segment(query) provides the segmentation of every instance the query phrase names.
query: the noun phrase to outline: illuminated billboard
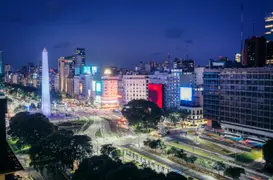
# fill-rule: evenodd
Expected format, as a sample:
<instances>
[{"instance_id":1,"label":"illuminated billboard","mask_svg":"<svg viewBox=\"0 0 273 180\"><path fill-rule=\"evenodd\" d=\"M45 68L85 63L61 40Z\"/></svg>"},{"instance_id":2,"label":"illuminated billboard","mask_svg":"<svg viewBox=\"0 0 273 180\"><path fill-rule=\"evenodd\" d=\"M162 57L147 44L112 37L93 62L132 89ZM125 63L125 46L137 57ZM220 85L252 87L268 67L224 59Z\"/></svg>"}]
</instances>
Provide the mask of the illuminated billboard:
<instances>
[{"instance_id":1,"label":"illuminated billboard","mask_svg":"<svg viewBox=\"0 0 273 180\"><path fill-rule=\"evenodd\" d=\"M97 73L98 69L96 66L92 66L91 70L92 68L92 74L93 74Z\"/></svg>"},{"instance_id":2,"label":"illuminated billboard","mask_svg":"<svg viewBox=\"0 0 273 180\"><path fill-rule=\"evenodd\" d=\"M192 101L192 88L190 87L180 87L180 100L187 101Z\"/></svg>"},{"instance_id":3,"label":"illuminated billboard","mask_svg":"<svg viewBox=\"0 0 273 180\"><path fill-rule=\"evenodd\" d=\"M91 67L89 66L83 66L82 71L83 74L91 74Z\"/></svg>"},{"instance_id":4,"label":"illuminated billboard","mask_svg":"<svg viewBox=\"0 0 273 180\"><path fill-rule=\"evenodd\" d=\"M101 92L102 90L102 84L100 82L96 82L96 92Z\"/></svg>"},{"instance_id":5,"label":"illuminated billboard","mask_svg":"<svg viewBox=\"0 0 273 180\"><path fill-rule=\"evenodd\" d=\"M159 106L157 107L163 108L163 85L161 84L148 84L148 100L157 104Z\"/></svg>"}]
</instances>

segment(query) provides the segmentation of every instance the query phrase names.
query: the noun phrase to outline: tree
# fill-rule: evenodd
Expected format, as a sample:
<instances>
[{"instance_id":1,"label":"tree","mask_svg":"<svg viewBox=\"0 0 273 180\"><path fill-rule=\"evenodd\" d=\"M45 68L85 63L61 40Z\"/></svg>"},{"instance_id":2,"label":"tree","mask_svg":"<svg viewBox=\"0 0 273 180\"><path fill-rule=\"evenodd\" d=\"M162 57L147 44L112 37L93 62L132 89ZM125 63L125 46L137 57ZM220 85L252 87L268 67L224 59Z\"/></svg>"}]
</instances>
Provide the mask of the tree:
<instances>
[{"instance_id":1,"label":"tree","mask_svg":"<svg viewBox=\"0 0 273 180\"><path fill-rule=\"evenodd\" d=\"M149 132L151 128L152 129L156 129L157 125L160 121L162 113L162 110L153 102L152 102L145 100L142 99L138 100L133 100L131 101L123 107L122 112L123 116L128 120L129 124L136 127L137 128L135 128L137 132Z\"/></svg>"},{"instance_id":2,"label":"tree","mask_svg":"<svg viewBox=\"0 0 273 180\"><path fill-rule=\"evenodd\" d=\"M35 144L42 139L46 137L52 133L57 129L53 124L49 122L48 118L42 114L41 113L31 114L28 112L20 112L13 117L11 118L8 133L14 140L18 139L18 141L17 146L22 147L28 145L33 145Z\"/></svg>"},{"instance_id":3,"label":"tree","mask_svg":"<svg viewBox=\"0 0 273 180\"><path fill-rule=\"evenodd\" d=\"M161 150L165 149L166 146L165 146L164 142L159 139L157 140L152 140L148 138L147 137L146 141L143 142L145 146L147 146L151 148L152 149L158 149L160 148Z\"/></svg>"},{"instance_id":4,"label":"tree","mask_svg":"<svg viewBox=\"0 0 273 180\"><path fill-rule=\"evenodd\" d=\"M266 141L265 145L264 143L262 150L263 148L263 156L266 163L265 166L266 169L271 170L273 171L273 158L272 154L273 150L273 139L269 139L271 140Z\"/></svg>"},{"instance_id":5,"label":"tree","mask_svg":"<svg viewBox=\"0 0 273 180\"><path fill-rule=\"evenodd\" d=\"M146 167L142 169L138 169L136 165L132 163L126 163L124 164L120 162L122 161L113 161L109 156L103 155L101 156L95 156L85 159L80 163L79 167L75 172L73 177L72 180L85 180L90 179L91 176L93 178L91 179L106 180L129 180L127 179L134 180L166 180L164 179L171 180L185 180L187 179L183 176L176 174L170 173L165 176L164 174L160 173L159 174L149 168Z\"/></svg>"},{"instance_id":6,"label":"tree","mask_svg":"<svg viewBox=\"0 0 273 180\"><path fill-rule=\"evenodd\" d=\"M185 159L187 156L182 149L178 149L180 150L177 150L174 156L181 159Z\"/></svg>"},{"instance_id":7,"label":"tree","mask_svg":"<svg viewBox=\"0 0 273 180\"><path fill-rule=\"evenodd\" d=\"M219 174L219 171L224 171L226 167L224 163L222 162L217 161L217 163L216 161L213 165L213 168L217 171L218 171Z\"/></svg>"},{"instance_id":8,"label":"tree","mask_svg":"<svg viewBox=\"0 0 273 180\"><path fill-rule=\"evenodd\" d=\"M243 168L235 167L230 167L226 169L224 173L225 175L230 177L234 179L235 180L240 179L238 178L242 175L240 174L245 174L245 170Z\"/></svg>"},{"instance_id":9,"label":"tree","mask_svg":"<svg viewBox=\"0 0 273 180\"><path fill-rule=\"evenodd\" d=\"M166 176L166 178L164 179L169 180L187 180L187 178L183 176L182 176L179 174L175 172L169 172Z\"/></svg>"},{"instance_id":10,"label":"tree","mask_svg":"<svg viewBox=\"0 0 273 180\"><path fill-rule=\"evenodd\" d=\"M166 149L166 154L169 155L175 155L177 152L178 151L177 148L176 148L172 146Z\"/></svg>"},{"instance_id":11,"label":"tree","mask_svg":"<svg viewBox=\"0 0 273 180\"><path fill-rule=\"evenodd\" d=\"M85 135L74 135L71 131L62 130L55 132L40 141L35 145L30 148L29 153L31 161L31 165L36 169L42 172L45 167L48 171L53 173L57 171L65 171L69 168L73 169L73 164L76 160L76 162L81 162L84 158L88 157L92 152L92 146L90 143L91 139Z\"/></svg>"},{"instance_id":12,"label":"tree","mask_svg":"<svg viewBox=\"0 0 273 180\"><path fill-rule=\"evenodd\" d=\"M106 155L113 159L114 160L119 160L119 159L121 155L121 151L118 149L112 146L112 144L104 144L106 145L102 145L101 150L100 149L101 154Z\"/></svg>"},{"instance_id":13,"label":"tree","mask_svg":"<svg viewBox=\"0 0 273 180\"><path fill-rule=\"evenodd\" d=\"M92 178L93 179L105 179L102 177L105 177L107 173L116 168L119 166L120 166L120 162L113 161L109 156L103 155L101 156L94 156L83 160L80 164L78 168L75 172L73 176L73 180L85 180L90 179L91 176Z\"/></svg>"},{"instance_id":14,"label":"tree","mask_svg":"<svg viewBox=\"0 0 273 180\"><path fill-rule=\"evenodd\" d=\"M191 157L187 157L183 159L188 163L189 163L193 164L197 159L197 157L193 156L189 156Z\"/></svg>"}]
</instances>

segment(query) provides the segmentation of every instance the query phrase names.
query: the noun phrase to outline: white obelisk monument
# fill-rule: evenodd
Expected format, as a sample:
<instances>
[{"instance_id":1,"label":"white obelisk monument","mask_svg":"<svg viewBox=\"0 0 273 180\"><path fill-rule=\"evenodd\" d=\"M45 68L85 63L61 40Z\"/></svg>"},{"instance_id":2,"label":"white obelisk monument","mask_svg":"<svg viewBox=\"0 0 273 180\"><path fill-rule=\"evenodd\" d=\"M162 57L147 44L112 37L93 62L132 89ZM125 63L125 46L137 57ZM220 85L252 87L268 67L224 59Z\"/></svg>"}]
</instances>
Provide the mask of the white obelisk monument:
<instances>
[{"instance_id":1,"label":"white obelisk monument","mask_svg":"<svg viewBox=\"0 0 273 180\"><path fill-rule=\"evenodd\" d=\"M46 116L50 116L51 114L50 92L49 85L49 76L48 59L48 54L46 49L44 47L44 49L42 53L42 113Z\"/></svg>"}]
</instances>

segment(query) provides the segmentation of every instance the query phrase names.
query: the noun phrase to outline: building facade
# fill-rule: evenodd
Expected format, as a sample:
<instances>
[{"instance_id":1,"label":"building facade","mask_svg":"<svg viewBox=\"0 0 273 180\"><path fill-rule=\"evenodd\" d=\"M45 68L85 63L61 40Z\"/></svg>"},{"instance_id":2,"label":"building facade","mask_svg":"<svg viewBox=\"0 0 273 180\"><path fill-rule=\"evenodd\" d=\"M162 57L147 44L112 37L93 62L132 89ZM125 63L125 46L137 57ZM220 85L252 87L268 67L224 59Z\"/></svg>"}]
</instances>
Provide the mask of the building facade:
<instances>
[{"instance_id":1,"label":"building facade","mask_svg":"<svg viewBox=\"0 0 273 180\"><path fill-rule=\"evenodd\" d=\"M4 70L3 65L4 67L3 58L3 51L0 51L0 76L3 76L4 74Z\"/></svg>"},{"instance_id":2,"label":"building facade","mask_svg":"<svg viewBox=\"0 0 273 180\"><path fill-rule=\"evenodd\" d=\"M146 75L124 75L123 78L124 89L125 97L125 103L127 103L132 100L139 99L143 99L148 100L148 89L149 77Z\"/></svg>"},{"instance_id":3,"label":"building facade","mask_svg":"<svg viewBox=\"0 0 273 180\"><path fill-rule=\"evenodd\" d=\"M204 83L203 88L203 95L204 99L203 103L204 118L215 121L219 122L220 120L219 114L220 92L220 70L216 69L206 69L203 76Z\"/></svg>"},{"instance_id":4,"label":"building facade","mask_svg":"<svg viewBox=\"0 0 273 180\"><path fill-rule=\"evenodd\" d=\"M249 67L262 67L265 65L266 61L266 39L262 36L260 37L253 37L249 39L245 40L245 44L243 58L243 65Z\"/></svg>"},{"instance_id":5,"label":"building facade","mask_svg":"<svg viewBox=\"0 0 273 180\"><path fill-rule=\"evenodd\" d=\"M221 71L220 76L221 91L220 98L220 113L219 113L221 124L226 130L233 131L247 135L254 135L260 137L268 137L273 138L273 123L272 119L273 113L273 68L269 67L264 68L249 68L229 69L225 69Z\"/></svg>"},{"instance_id":6,"label":"building facade","mask_svg":"<svg viewBox=\"0 0 273 180\"><path fill-rule=\"evenodd\" d=\"M102 88L101 103L101 107L104 108L117 108L119 107L118 92L118 85L119 77L113 76L102 76L101 80L102 84Z\"/></svg>"},{"instance_id":7,"label":"building facade","mask_svg":"<svg viewBox=\"0 0 273 180\"><path fill-rule=\"evenodd\" d=\"M269 41L273 41L273 12L269 13L265 18L265 36L268 42Z\"/></svg>"}]
</instances>

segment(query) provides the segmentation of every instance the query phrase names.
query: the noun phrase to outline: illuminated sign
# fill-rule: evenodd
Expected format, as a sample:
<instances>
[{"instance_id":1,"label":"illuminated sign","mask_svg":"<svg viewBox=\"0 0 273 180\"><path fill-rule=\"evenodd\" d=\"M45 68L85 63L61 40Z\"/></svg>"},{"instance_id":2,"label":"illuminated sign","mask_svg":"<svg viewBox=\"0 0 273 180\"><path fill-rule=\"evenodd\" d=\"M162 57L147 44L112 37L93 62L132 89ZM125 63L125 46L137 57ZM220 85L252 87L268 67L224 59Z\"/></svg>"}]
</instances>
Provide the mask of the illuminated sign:
<instances>
[{"instance_id":1,"label":"illuminated sign","mask_svg":"<svg viewBox=\"0 0 273 180\"><path fill-rule=\"evenodd\" d=\"M83 66L82 71L83 74L91 74L91 67L89 66Z\"/></svg>"},{"instance_id":2,"label":"illuminated sign","mask_svg":"<svg viewBox=\"0 0 273 180\"><path fill-rule=\"evenodd\" d=\"M92 81L92 90L95 91L96 91L96 81Z\"/></svg>"},{"instance_id":3,"label":"illuminated sign","mask_svg":"<svg viewBox=\"0 0 273 180\"><path fill-rule=\"evenodd\" d=\"M180 100L188 101L192 101L192 88L188 87L180 87Z\"/></svg>"},{"instance_id":4,"label":"illuminated sign","mask_svg":"<svg viewBox=\"0 0 273 180\"><path fill-rule=\"evenodd\" d=\"M97 73L98 69L96 66L92 66L91 70L92 68L92 74L93 74Z\"/></svg>"},{"instance_id":5,"label":"illuminated sign","mask_svg":"<svg viewBox=\"0 0 273 180\"><path fill-rule=\"evenodd\" d=\"M97 82L96 85L96 92L101 92L102 90L102 86L100 82Z\"/></svg>"},{"instance_id":6,"label":"illuminated sign","mask_svg":"<svg viewBox=\"0 0 273 180\"><path fill-rule=\"evenodd\" d=\"M148 100L157 104L159 106L157 107L163 108L163 85L161 84L148 84Z\"/></svg>"},{"instance_id":7,"label":"illuminated sign","mask_svg":"<svg viewBox=\"0 0 273 180\"><path fill-rule=\"evenodd\" d=\"M109 69L105 69L104 72L105 75L109 75L112 74L111 70Z\"/></svg>"},{"instance_id":8,"label":"illuminated sign","mask_svg":"<svg viewBox=\"0 0 273 180\"><path fill-rule=\"evenodd\" d=\"M97 103L101 103L101 96L96 96L95 99L96 104Z\"/></svg>"}]
</instances>

